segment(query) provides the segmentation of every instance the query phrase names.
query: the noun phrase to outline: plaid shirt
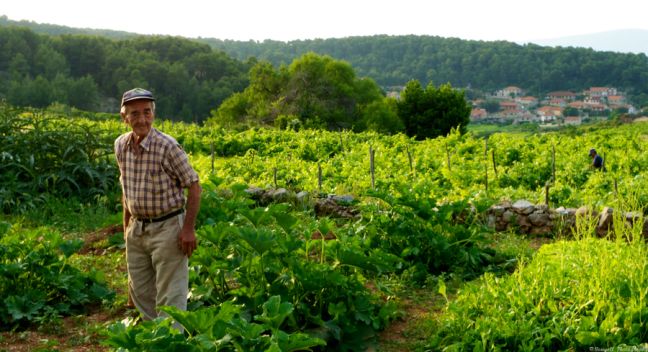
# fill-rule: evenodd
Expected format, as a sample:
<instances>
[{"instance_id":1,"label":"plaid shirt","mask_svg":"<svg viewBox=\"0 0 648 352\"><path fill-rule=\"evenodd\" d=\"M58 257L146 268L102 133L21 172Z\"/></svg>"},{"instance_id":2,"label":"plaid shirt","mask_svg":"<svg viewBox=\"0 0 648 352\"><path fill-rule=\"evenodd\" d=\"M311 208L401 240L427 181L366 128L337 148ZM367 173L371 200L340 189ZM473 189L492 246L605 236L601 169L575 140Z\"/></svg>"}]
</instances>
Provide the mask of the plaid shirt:
<instances>
[{"instance_id":1,"label":"plaid shirt","mask_svg":"<svg viewBox=\"0 0 648 352\"><path fill-rule=\"evenodd\" d=\"M190 186L194 182L198 182L198 175L190 165L186 154L174 138L151 127L150 133L140 143L140 156L135 153L135 141L133 132L126 133L117 138L115 142L115 153L120 172L120 180L127 208L132 216L136 218L147 218L158 217L185 206L184 189Z\"/></svg>"}]
</instances>

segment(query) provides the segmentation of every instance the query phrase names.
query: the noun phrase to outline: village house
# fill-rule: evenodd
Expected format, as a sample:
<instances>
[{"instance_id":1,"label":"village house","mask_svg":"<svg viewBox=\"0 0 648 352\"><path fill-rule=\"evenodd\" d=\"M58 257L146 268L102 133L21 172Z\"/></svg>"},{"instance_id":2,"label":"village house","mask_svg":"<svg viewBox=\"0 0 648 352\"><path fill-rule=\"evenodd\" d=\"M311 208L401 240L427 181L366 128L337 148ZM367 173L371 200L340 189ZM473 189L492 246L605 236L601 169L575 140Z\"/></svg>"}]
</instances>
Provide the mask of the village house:
<instances>
[{"instance_id":1,"label":"village house","mask_svg":"<svg viewBox=\"0 0 648 352\"><path fill-rule=\"evenodd\" d=\"M556 99L560 99L565 101L568 102L574 101L576 98L576 94L572 92L568 91L555 91L547 94L546 99L550 101Z\"/></svg>"},{"instance_id":2,"label":"village house","mask_svg":"<svg viewBox=\"0 0 648 352\"><path fill-rule=\"evenodd\" d=\"M514 119L518 118L524 115L526 111L518 109L510 109L508 110L500 111L498 114L501 118Z\"/></svg>"},{"instance_id":3,"label":"village house","mask_svg":"<svg viewBox=\"0 0 648 352\"><path fill-rule=\"evenodd\" d=\"M516 102L512 101L502 101L499 103L501 111L505 112L510 111L518 110L518 105Z\"/></svg>"},{"instance_id":4,"label":"village house","mask_svg":"<svg viewBox=\"0 0 648 352\"><path fill-rule=\"evenodd\" d=\"M567 125L580 125L582 122L582 118L579 116L568 116L564 118L564 124Z\"/></svg>"},{"instance_id":5,"label":"village house","mask_svg":"<svg viewBox=\"0 0 648 352\"><path fill-rule=\"evenodd\" d=\"M599 99L615 95L619 95L616 88L608 87L591 87L590 89L585 91L584 94L585 95L593 99Z\"/></svg>"},{"instance_id":6,"label":"village house","mask_svg":"<svg viewBox=\"0 0 648 352\"><path fill-rule=\"evenodd\" d=\"M613 95L607 97L608 103L611 106L609 107L614 107L625 106L626 104L625 96L619 95Z\"/></svg>"},{"instance_id":7,"label":"village house","mask_svg":"<svg viewBox=\"0 0 648 352\"><path fill-rule=\"evenodd\" d=\"M495 93L498 98L513 98L524 95L523 94L523 90L521 88L514 86L508 86L503 89L499 90Z\"/></svg>"},{"instance_id":8,"label":"village house","mask_svg":"<svg viewBox=\"0 0 648 352\"><path fill-rule=\"evenodd\" d=\"M586 99L585 103L585 107L584 109L601 112L604 111L608 109L607 105L601 103L594 100L592 100Z\"/></svg>"},{"instance_id":9,"label":"village house","mask_svg":"<svg viewBox=\"0 0 648 352\"><path fill-rule=\"evenodd\" d=\"M517 115L513 116L513 123L517 124L521 123L538 122L539 118L535 115L525 110L524 111L520 110Z\"/></svg>"},{"instance_id":10,"label":"village house","mask_svg":"<svg viewBox=\"0 0 648 352\"><path fill-rule=\"evenodd\" d=\"M568 104L568 106L579 110L582 110L587 108L587 104L585 102L581 101L573 101Z\"/></svg>"},{"instance_id":11,"label":"village house","mask_svg":"<svg viewBox=\"0 0 648 352\"><path fill-rule=\"evenodd\" d=\"M563 108L559 107L551 106L544 106L537 109L536 112L541 122L547 122L554 121L559 118L563 116Z\"/></svg>"},{"instance_id":12,"label":"village house","mask_svg":"<svg viewBox=\"0 0 648 352\"><path fill-rule=\"evenodd\" d=\"M604 97L600 96L592 96L594 97L587 96L584 100L585 104L603 104L604 102Z\"/></svg>"},{"instance_id":13,"label":"village house","mask_svg":"<svg viewBox=\"0 0 648 352\"><path fill-rule=\"evenodd\" d=\"M489 113L485 110L487 109L479 108L473 108L470 116L471 121L476 121L487 118L488 114Z\"/></svg>"},{"instance_id":14,"label":"village house","mask_svg":"<svg viewBox=\"0 0 648 352\"><path fill-rule=\"evenodd\" d=\"M533 108L538 105L538 99L532 96L526 96L522 97L515 98L515 102L522 108L527 110Z\"/></svg>"},{"instance_id":15,"label":"village house","mask_svg":"<svg viewBox=\"0 0 648 352\"><path fill-rule=\"evenodd\" d=\"M548 105L553 106L561 107L565 107L567 106L567 102L565 99L559 98L551 98L547 103Z\"/></svg>"}]
</instances>

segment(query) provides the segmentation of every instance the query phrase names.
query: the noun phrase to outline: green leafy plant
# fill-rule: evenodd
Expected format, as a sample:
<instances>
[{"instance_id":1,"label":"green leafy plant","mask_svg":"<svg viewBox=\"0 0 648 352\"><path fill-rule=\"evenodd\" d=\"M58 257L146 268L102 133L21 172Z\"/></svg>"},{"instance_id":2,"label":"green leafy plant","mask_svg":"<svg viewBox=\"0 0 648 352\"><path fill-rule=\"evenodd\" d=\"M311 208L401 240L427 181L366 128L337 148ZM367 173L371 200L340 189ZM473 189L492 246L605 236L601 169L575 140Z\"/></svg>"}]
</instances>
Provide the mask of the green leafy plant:
<instances>
[{"instance_id":1,"label":"green leafy plant","mask_svg":"<svg viewBox=\"0 0 648 352\"><path fill-rule=\"evenodd\" d=\"M84 273L68 263L68 259L81 247L82 242L78 240L63 240L58 233L38 230L17 232L10 228L0 239L0 296L5 298L0 306L0 322L3 329L23 328L30 324L55 320L62 316L85 311L89 306L112 300L115 294L107 287L102 273L95 271Z\"/></svg>"},{"instance_id":2,"label":"green leafy plant","mask_svg":"<svg viewBox=\"0 0 648 352\"><path fill-rule=\"evenodd\" d=\"M0 209L5 213L19 213L38 207L46 201L48 195L67 198L72 197L86 202L107 192L114 192L116 185L116 165L109 158L112 152L112 138L98 127L98 124L87 120L73 120L41 111L18 111L0 103L0 143L4 146L0 158L0 181L4 185L0 191Z\"/></svg>"},{"instance_id":3,"label":"green leafy plant","mask_svg":"<svg viewBox=\"0 0 648 352\"><path fill-rule=\"evenodd\" d=\"M312 223L288 214L288 205L282 204L259 208L243 208L232 214L235 218L210 225L204 226L197 232L203 240L203 248L196 252L194 262L198 271L194 272L192 296L198 304L208 306L232 300L242 304L253 314L263 320L262 305L272 296L279 295L295 308L289 311L276 306L287 315L285 323L290 328L286 331L313 331L326 340L329 347L338 345L343 349L362 345L389 321L395 315L395 307L388 302L383 303L362 284L366 279L362 272L375 273L393 271L399 259L377 249L369 250L359 237L347 236L338 231L337 240L312 239L311 232L326 233L335 229L326 221ZM221 202L221 208L230 209L227 203L240 204L235 198Z\"/></svg>"},{"instance_id":4,"label":"green leafy plant","mask_svg":"<svg viewBox=\"0 0 648 352\"><path fill-rule=\"evenodd\" d=\"M454 302L448 304L447 311L439 320L429 341L428 348L435 350L443 348L449 350L584 350L595 348L635 347L644 348L648 332L645 322L648 312L645 287L648 283L646 247L641 241L627 242L621 239L613 241L586 236L577 241L563 241L543 246L531 261L520 266L513 275L499 278L487 273L477 282L467 286Z\"/></svg>"},{"instance_id":5,"label":"green leafy plant","mask_svg":"<svg viewBox=\"0 0 648 352\"><path fill-rule=\"evenodd\" d=\"M313 347L325 345L325 341L300 332L288 333L281 329L284 320L292 314L293 306L288 302L281 302L280 296L272 296L263 305L263 313L250 319L242 306L228 302L194 311L182 311L174 307L161 307L162 311L168 314L171 318L160 318L135 325L132 321L116 323L108 327L104 344L110 346L131 351L166 351L170 350L197 351L311 351ZM186 335L171 326L174 320L184 328Z\"/></svg>"}]
</instances>

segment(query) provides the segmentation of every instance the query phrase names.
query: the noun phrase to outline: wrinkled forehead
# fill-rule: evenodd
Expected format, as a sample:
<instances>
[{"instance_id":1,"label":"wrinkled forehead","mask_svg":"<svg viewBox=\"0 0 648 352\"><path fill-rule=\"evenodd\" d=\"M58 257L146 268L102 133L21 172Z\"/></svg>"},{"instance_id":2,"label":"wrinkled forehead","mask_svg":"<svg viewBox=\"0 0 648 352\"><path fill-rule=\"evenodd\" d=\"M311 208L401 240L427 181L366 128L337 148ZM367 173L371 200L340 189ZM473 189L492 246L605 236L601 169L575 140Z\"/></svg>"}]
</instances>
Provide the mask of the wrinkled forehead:
<instances>
[{"instance_id":1,"label":"wrinkled forehead","mask_svg":"<svg viewBox=\"0 0 648 352\"><path fill-rule=\"evenodd\" d=\"M135 112L143 112L148 110L150 111L154 111L155 106L154 101L141 99L142 100L137 100L129 102L125 104L124 105L124 113L129 114Z\"/></svg>"}]
</instances>

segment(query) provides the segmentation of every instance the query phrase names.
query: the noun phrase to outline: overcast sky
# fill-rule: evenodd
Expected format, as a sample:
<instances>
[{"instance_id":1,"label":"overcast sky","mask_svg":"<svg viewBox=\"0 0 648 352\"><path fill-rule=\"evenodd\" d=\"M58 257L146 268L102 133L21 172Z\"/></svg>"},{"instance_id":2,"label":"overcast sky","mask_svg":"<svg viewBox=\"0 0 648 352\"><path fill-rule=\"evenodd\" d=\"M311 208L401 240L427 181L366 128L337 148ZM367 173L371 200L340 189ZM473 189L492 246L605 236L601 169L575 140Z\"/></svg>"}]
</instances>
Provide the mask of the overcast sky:
<instances>
[{"instance_id":1,"label":"overcast sky","mask_svg":"<svg viewBox=\"0 0 648 352\"><path fill-rule=\"evenodd\" d=\"M5 15L12 20L25 20L76 27L119 30L144 34L159 34L241 40L260 40L269 39L285 41L298 39L335 38L381 34L398 35L415 34L481 40L507 40L521 43L537 40L623 29L648 29L648 1L640 0L445 0L216 0L209 1L189 0L164 1L134 0L86 1L70 0L2 0L0 15Z\"/></svg>"}]
</instances>

